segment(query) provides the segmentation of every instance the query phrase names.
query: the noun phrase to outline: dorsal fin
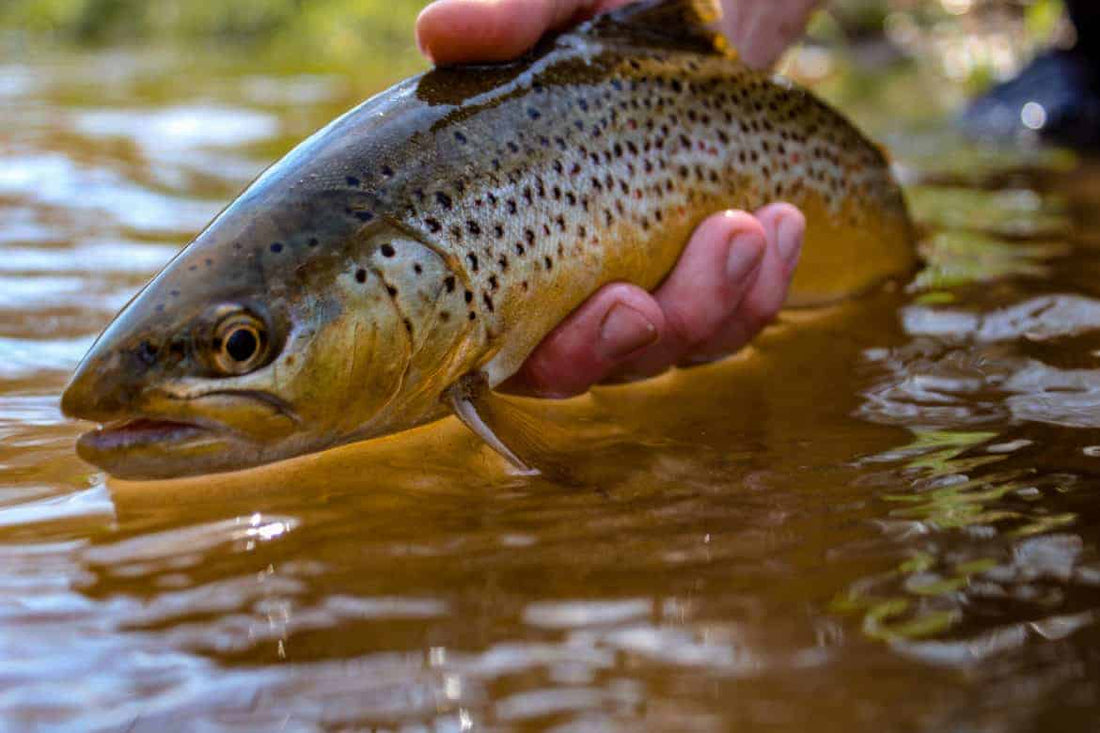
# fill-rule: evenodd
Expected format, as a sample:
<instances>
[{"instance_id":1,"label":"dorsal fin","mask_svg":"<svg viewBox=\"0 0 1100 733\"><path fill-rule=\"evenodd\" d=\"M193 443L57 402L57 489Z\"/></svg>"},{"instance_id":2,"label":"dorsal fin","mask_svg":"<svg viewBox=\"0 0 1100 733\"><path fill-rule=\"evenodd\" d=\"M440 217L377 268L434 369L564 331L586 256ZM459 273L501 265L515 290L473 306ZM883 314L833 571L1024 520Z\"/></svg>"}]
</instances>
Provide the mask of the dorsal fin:
<instances>
[{"instance_id":1,"label":"dorsal fin","mask_svg":"<svg viewBox=\"0 0 1100 733\"><path fill-rule=\"evenodd\" d=\"M733 54L722 35L709 26L719 18L717 7L712 0L645 0L626 6L596 18L592 25L592 31L598 34L638 39L654 44L699 51L705 53Z\"/></svg>"}]
</instances>

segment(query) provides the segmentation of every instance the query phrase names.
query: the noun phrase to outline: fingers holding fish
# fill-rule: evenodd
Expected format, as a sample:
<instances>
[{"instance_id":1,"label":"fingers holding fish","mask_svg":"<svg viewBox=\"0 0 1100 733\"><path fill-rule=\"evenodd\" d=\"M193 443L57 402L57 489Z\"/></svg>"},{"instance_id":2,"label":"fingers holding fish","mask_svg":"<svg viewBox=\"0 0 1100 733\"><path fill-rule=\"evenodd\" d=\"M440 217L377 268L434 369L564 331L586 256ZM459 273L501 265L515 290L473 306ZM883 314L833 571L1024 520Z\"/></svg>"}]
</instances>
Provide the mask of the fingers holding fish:
<instances>
[{"instance_id":1,"label":"fingers holding fish","mask_svg":"<svg viewBox=\"0 0 1100 733\"><path fill-rule=\"evenodd\" d=\"M769 256L775 248L768 240L766 228L756 217L743 211L728 211L708 217L694 232L674 270L656 292L655 297L669 325L660 342L624 362L613 376L625 379L637 379L661 373L672 365L696 362L696 354L725 355L739 349L766 324L754 316L747 323L742 310L743 301L759 289ZM786 296L787 280L770 275L762 286L777 289L776 298L781 305Z\"/></svg>"},{"instance_id":2,"label":"fingers holding fish","mask_svg":"<svg viewBox=\"0 0 1100 733\"><path fill-rule=\"evenodd\" d=\"M825 0L722 0L722 16L718 24L722 31L745 63L756 68L765 69L773 66L786 49L802 36L814 11L823 4Z\"/></svg>"},{"instance_id":3,"label":"fingers holding fish","mask_svg":"<svg viewBox=\"0 0 1100 733\"><path fill-rule=\"evenodd\" d=\"M417 43L422 52L436 65L504 61L516 58L533 47L543 34L549 30L564 28L581 19L627 4L627 0L436 0L425 8L417 19L416 30Z\"/></svg>"},{"instance_id":4,"label":"fingers holding fish","mask_svg":"<svg viewBox=\"0 0 1100 733\"><path fill-rule=\"evenodd\" d=\"M506 391L545 397L565 397L583 393L593 384L604 380L621 366L624 361L660 341L667 329L665 315L654 296L639 287L626 283L613 283L602 288L548 335L519 371L506 385Z\"/></svg>"},{"instance_id":5,"label":"fingers holding fish","mask_svg":"<svg viewBox=\"0 0 1100 733\"><path fill-rule=\"evenodd\" d=\"M773 319L786 300L788 287L800 257L806 225L805 217L796 207L785 203L775 203L756 211L756 218L763 228L768 245L758 278L742 302L737 315L739 321L761 328Z\"/></svg>"},{"instance_id":6,"label":"fingers holding fish","mask_svg":"<svg viewBox=\"0 0 1100 733\"><path fill-rule=\"evenodd\" d=\"M735 352L747 345L763 328L775 318L786 301L791 281L801 253L806 227L805 217L798 209L788 204L781 203L768 206L756 212L755 219L764 230L767 245L762 259L752 280L735 310L730 312L721 327L714 331L709 338L688 350L676 363L680 366L690 366L717 360Z\"/></svg>"},{"instance_id":7,"label":"fingers holding fish","mask_svg":"<svg viewBox=\"0 0 1100 733\"><path fill-rule=\"evenodd\" d=\"M625 282L609 285L600 290L547 337L507 386L510 391L548 397L563 397L581 393L593 384L608 380L636 379L656 375L677 364L686 365L717 359L741 349L776 315L784 301L802 241L806 222L797 209L784 203L763 208L756 217L745 212L729 211L709 217L696 230L673 272L653 295Z\"/></svg>"},{"instance_id":8,"label":"fingers holding fish","mask_svg":"<svg viewBox=\"0 0 1100 733\"><path fill-rule=\"evenodd\" d=\"M417 39L422 52L437 65L503 61L515 58L530 49L546 31L564 28L581 19L625 5L630 0L436 0L425 8L417 22ZM782 3L771 0L723 0L720 27L745 62L757 68L770 68L788 47L802 35L813 12L822 4L823 0L788 0Z\"/></svg>"}]
</instances>

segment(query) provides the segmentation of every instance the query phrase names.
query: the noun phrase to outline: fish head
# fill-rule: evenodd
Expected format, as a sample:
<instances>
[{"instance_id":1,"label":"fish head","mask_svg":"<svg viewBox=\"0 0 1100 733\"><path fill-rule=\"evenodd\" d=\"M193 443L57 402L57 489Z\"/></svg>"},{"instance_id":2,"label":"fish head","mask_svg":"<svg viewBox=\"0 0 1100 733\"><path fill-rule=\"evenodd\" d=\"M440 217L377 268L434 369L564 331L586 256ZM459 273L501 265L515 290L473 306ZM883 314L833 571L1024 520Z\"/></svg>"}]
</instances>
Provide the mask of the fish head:
<instances>
[{"instance_id":1,"label":"fish head","mask_svg":"<svg viewBox=\"0 0 1100 733\"><path fill-rule=\"evenodd\" d=\"M400 243L401 234L379 226L317 246L317 237L286 237L274 242L272 233L218 223L193 242L129 303L101 335L76 370L61 399L65 415L101 424L77 440L79 456L123 479L158 479L242 469L316 451L356 439L400 389L412 346L403 319L380 277L362 261L379 242Z\"/></svg>"}]
</instances>

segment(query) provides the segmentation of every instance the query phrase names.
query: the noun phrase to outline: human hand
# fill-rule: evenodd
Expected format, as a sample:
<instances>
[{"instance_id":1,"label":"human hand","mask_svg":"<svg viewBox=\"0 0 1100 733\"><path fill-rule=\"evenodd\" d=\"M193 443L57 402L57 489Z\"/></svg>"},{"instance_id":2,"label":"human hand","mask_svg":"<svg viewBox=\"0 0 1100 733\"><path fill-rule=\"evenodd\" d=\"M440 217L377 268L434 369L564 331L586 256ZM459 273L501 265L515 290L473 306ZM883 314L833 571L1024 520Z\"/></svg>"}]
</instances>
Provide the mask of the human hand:
<instances>
[{"instance_id":1,"label":"human hand","mask_svg":"<svg viewBox=\"0 0 1100 733\"><path fill-rule=\"evenodd\" d=\"M709 217L696 229L673 271L653 294L626 282L605 285L549 334L505 387L509 391L540 396L561 397L582 393L600 381L623 381L657 375L673 365L688 366L718 359L742 348L776 316L786 298L788 287L800 254L806 221L796 207L783 203L769 205L754 215L730 210Z\"/></svg>"},{"instance_id":2,"label":"human hand","mask_svg":"<svg viewBox=\"0 0 1100 733\"><path fill-rule=\"evenodd\" d=\"M416 28L418 44L423 53L437 65L510 60L529 50L545 32L567 27L583 19L628 4L631 0L436 0L425 8L418 19ZM717 24L745 63L757 68L767 68L773 65L787 48L802 35L813 12L825 0L720 0L723 15Z\"/></svg>"},{"instance_id":3,"label":"human hand","mask_svg":"<svg viewBox=\"0 0 1100 733\"><path fill-rule=\"evenodd\" d=\"M565 396L581 393L599 381L632 379L655 375L674 365L686 366L719 358L739 350L776 316L784 301L804 238L805 218L790 204L774 204L752 214L730 210L710 217L697 228L672 272L653 295L627 283L613 283L602 288L549 334L505 387L512 391L542 396ZM509 60L528 50L547 30L565 27L580 19L625 4L624 0L437 0L422 11L417 24L418 43L423 52L437 64ZM725 6L741 8L733 14L749 27L758 27L776 5L811 8L815 0L725 0ZM786 47L788 30L763 35L771 40L755 48L749 62L770 63ZM722 29L737 39L739 29L726 30L728 18L723 18Z\"/></svg>"}]
</instances>

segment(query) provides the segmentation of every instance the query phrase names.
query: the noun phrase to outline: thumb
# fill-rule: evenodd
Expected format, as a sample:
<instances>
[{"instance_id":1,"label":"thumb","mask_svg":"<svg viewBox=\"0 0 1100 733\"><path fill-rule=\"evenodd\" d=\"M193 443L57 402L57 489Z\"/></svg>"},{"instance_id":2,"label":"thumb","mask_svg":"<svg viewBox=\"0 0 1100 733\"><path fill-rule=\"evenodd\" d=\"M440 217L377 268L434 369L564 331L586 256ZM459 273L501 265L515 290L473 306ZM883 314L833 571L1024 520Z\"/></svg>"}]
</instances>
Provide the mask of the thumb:
<instances>
[{"instance_id":1,"label":"thumb","mask_svg":"<svg viewBox=\"0 0 1100 733\"><path fill-rule=\"evenodd\" d=\"M422 52L436 65L482 62L496 62L514 59L533 47L547 31L563 28L580 19L626 4L628 0L436 0L421 11L416 24L417 43Z\"/></svg>"}]
</instances>

